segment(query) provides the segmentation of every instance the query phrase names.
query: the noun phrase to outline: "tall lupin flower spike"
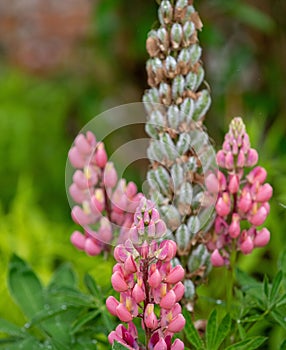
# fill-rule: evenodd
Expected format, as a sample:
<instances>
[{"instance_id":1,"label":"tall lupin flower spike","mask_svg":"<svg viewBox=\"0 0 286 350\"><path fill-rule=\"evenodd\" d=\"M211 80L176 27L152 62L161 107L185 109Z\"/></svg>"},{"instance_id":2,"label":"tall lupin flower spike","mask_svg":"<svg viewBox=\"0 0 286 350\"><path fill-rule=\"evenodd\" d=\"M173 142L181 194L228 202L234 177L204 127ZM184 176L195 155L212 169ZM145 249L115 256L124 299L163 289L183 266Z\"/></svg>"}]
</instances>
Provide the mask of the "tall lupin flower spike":
<instances>
[{"instance_id":1,"label":"tall lupin flower spike","mask_svg":"<svg viewBox=\"0 0 286 350\"><path fill-rule=\"evenodd\" d=\"M258 158L258 154L256 150L250 147L249 137L245 129L245 126L241 118L234 118L230 124L229 132L226 134L222 149L217 154L217 163L224 173L219 171L216 175L210 174L207 179L207 185L210 192L215 193L218 191L218 199L216 205L217 218L216 217L212 239L207 245L212 252L211 261L214 266L221 266L229 263L230 254L234 250L238 250L245 254L250 254L255 247L264 247L269 241L270 237L270 233L266 227L259 228L265 221L269 213L270 207L268 202L272 195L272 188L268 183L264 183L266 179L267 173L265 169L259 166L253 167L257 164ZM248 168L253 168L248 174L244 171ZM244 222L243 229L241 223Z\"/></svg>"},{"instance_id":2,"label":"tall lupin flower spike","mask_svg":"<svg viewBox=\"0 0 286 350\"><path fill-rule=\"evenodd\" d=\"M203 242L201 231L202 224L199 218L198 213L202 206L204 175L202 164L198 152L203 154L207 142L201 129L205 115L211 105L211 100L208 88L203 87L204 71L201 60L202 49L199 45L197 32L203 27L198 14L194 9L192 0L180 0L174 1L162 0L159 6L158 15L160 24L159 28L150 32L146 44L150 58L146 65L150 89L145 92L143 99L148 115L146 130L152 139L148 151L148 157L151 163L151 169L148 173L148 179L151 189L150 193L152 200L156 202L161 213L169 229L178 245L178 252L177 257L186 270L190 278L204 277L209 269L209 254ZM194 297L194 286L191 279L186 279L186 295L187 299Z\"/></svg>"},{"instance_id":3,"label":"tall lupin flower spike","mask_svg":"<svg viewBox=\"0 0 286 350\"><path fill-rule=\"evenodd\" d=\"M111 280L114 290L120 293L120 302L111 295L106 302L107 308L112 315L116 316L123 322L127 323L127 328L121 324L108 337L110 343L117 341L130 349L179 350L184 349L184 343L177 338L172 345L171 339L174 333L179 332L184 328L185 320L181 312L181 307L179 303L184 294L184 286L181 281L184 276L184 269L179 265L173 268L170 261L176 256L176 242L166 239L159 244L155 241L162 237L166 231L166 227L154 205L151 201L142 198L134 216L134 222L130 231L130 237L135 237L136 242L140 236L141 244L136 244L129 239L123 244L117 246L114 251L114 256L117 262L113 269L113 274ZM138 341L138 335L134 321L137 318L141 319L141 325L145 333L145 346Z\"/></svg>"},{"instance_id":4,"label":"tall lupin flower spike","mask_svg":"<svg viewBox=\"0 0 286 350\"><path fill-rule=\"evenodd\" d=\"M80 250L84 250L87 254L92 256L97 255L103 250L108 250L108 245L114 237L113 232L113 224L121 227L119 240L124 240L124 235L128 232L133 220L133 215L142 195L137 192L137 186L132 182L127 183L124 179L118 181L116 171L113 165L108 159L103 142L97 142L93 133L89 131L85 134L79 134L74 141L74 145L69 152L69 161L76 170L73 175L73 182L69 188L69 193L76 204L72 209L72 217L74 221L84 227L84 236L81 232L76 231L72 234L71 239L72 243ZM96 230L93 228L97 225Z\"/></svg>"}]
</instances>

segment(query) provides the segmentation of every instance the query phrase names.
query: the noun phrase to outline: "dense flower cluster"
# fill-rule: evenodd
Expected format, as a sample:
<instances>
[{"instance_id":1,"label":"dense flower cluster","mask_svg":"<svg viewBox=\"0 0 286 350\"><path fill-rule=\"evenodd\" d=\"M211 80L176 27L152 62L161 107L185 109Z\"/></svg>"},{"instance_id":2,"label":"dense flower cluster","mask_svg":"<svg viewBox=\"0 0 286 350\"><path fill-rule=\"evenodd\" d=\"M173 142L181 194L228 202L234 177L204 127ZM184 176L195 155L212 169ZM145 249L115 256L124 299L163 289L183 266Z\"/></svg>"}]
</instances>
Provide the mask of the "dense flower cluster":
<instances>
[{"instance_id":1,"label":"dense flower cluster","mask_svg":"<svg viewBox=\"0 0 286 350\"><path fill-rule=\"evenodd\" d=\"M141 194L137 192L137 186L132 182L126 183L124 179L118 180L116 171L112 163L108 161L107 155L104 146L103 142L97 142L93 133L89 131L85 134L79 134L76 138L73 146L69 152L69 161L76 170L73 175L73 182L69 188L69 193L76 204L72 209L72 217L74 221L84 227L84 236L80 231L75 231L71 237L71 241L78 249L83 250L90 255L96 255L106 248L108 243L113 239L113 224L121 227L120 238L118 239L124 240L124 235L128 232L133 220L133 214L141 198Z\"/></svg>"},{"instance_id":2,"label":"dense flower cluster","mask_svg":"<svg viewBox=\"0 0 286 350\"><path fill-rule=\"evenodd\" d=\"M181 313L181 307L179 303L184 294L184 286L181 281L184 276L184 269L179 265L172 267L171 260L176 256L176 242L169 240L165 240L158 244L156 239L161 238L166 228L152 202L142 198L139 206L134 216L134 223L130 231L132 238L135 231L137 239L140 235L143 239L142 244L136 244L129 239L123 244L118 245L114 251L114 256L117 262L113 269L111 281L114 290L120 293L120 302L111 295L106 302L107 308L112 315L116 316L123 322L128 323L128 329L121 325L108 335L111 344L116 340L131 349L168 349L177 350L184 349L183 343L178 339L171 345L171 339L174 333L181 331L185 324L185 320ZM146 335L146 348L139 344L136 328L133 322L135 318L139 318Z\"/></svg>"},{"instance_id":3,"label":"dense flower cluster","mask_svg":"<svg viewBox=\"0 0 286 350\"><path fill-rule=\"evenodd\" d=\"M226 177L223 172L218 171L217 175L211 174L206 179L208 190L214 194L218 194L218 198L216 204L216 211L217 215L214 227L214 233L212 239L208 244L209 249L213 251L211 258L213 266L221 266L228 263L229 259L229 255L232 249L238 249L244 254L250 254L255 247L264 247L269 241L270 237L270 233L267 228L259 228L265 221L269 213L270 207L268 202L272 195L272 188L268 183L264 183L266 179L267 173L265 169L259 166L253 167L257 164L258 158L258 154L256 150L250 147L249 137L245 130L245 126L241 118L234 118L231 123L222 148L217 154L217 161L220 168L226 171ZM248 174L244 171L249 167L253 168ZM242 221L244 221L242 230Z\"/></svg>"}]
</instances>

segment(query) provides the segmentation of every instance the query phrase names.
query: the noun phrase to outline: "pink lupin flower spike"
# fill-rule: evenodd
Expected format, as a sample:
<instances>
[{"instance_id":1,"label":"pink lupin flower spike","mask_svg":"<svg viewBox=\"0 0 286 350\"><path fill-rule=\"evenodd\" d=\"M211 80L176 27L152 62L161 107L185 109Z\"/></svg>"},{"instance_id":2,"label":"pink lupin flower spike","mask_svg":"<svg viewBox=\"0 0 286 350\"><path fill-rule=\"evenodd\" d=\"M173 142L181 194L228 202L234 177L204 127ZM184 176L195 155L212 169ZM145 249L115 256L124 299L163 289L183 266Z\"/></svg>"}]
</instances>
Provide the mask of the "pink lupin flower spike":
<instances>
[{"instance_id":1,"label":"pink lupin flower spike","mask_svg":"<svg viewBox=\"0 0 286 350\"><path fill-rule=\"evenodd\" d=\"M111 296L107 298L106 305L109 312L128 324L128 329L122 325L118 326L116 331L111 332L108 339L112 345L115 340L131 349L142 349L141 344L136 336L130 334L130 324L134 328L133 320L141 317L142 327L146 335L146 344L151 349L168 349L179 350L184 349L183 343L178 339L172 344L171 339L173 334L182 330L185 324L185 320L181 313L181 308L178 303L184 295L184 286L181 281L184 277L184 269L180 266L172 267L171 261L176 255L176 245L175 241L164 240L159 244L156 240L166 232L166 227L153 203L143 197L135 212L133 224L130 230L134 239L133 243L130 238L115 248L114 255L117 262L113 269L112 282L113 288L120 293L120 302Z\"/></svg>"},{"instance_id":2,"label":"pink lupin flower spike","mask_svg":"<svg viewBox=\"0 0 286 350\"><path fill-rule=\"evenodd\" d=\"M209 251L212 251L211 261L214 266L222 266L229 263L229 258L233 248L240 251L244 254L250 254L255 247L263 247L270 241L270 233L266 228L258 229L264 223L269 213L270 206L268 202L272 196L273 192L272 186L265 182L267 175L266 169L259 166L255 166L258 160L258 152L250 146L249 137L246 132L244 123L241 118L234 118L230 124L229 131L226 135L222 150L218 151L217 156L217 162L221 170L214 174L209 174L206 183L209 192L217 196L216 209L217 217L215 221L213 237L208 244ZM248 229L241 230L241 222L247 222ZM248 172L249 167L253 168Z\"/></svg>"}]
</instances>

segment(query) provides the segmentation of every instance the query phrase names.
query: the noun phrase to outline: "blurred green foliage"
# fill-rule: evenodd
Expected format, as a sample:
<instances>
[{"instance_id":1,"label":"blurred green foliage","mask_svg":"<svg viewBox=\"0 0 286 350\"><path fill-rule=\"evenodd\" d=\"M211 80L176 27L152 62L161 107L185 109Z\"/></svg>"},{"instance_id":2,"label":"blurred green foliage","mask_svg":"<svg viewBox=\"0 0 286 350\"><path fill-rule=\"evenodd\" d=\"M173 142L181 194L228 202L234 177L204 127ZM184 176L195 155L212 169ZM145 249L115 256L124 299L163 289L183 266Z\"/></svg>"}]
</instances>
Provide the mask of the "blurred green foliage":
<instances>
[{"instance_id":1,"label":"blurred green foliage","mask_svg":"<svg viewBox=\"0 0 286 350\"><path fill-rule=\"evenodd\" d=\"M91 27L86 39L79 43L78 50L84 50L80 61L46 74L37 75L16 67L5 58L5 52L1 55L0 114L0 175L1 191L0 232L1 282L6 280L9 257L14 252L27 260L46 283L57 266L64 261L72 262L81 279L88 270L102 287L108 287L112 263L112 259L105 261L103 257L90 258L75 250L69 243L69 237L73 227L65 194L64 175L67 152L74 137L84 124L96 114L116 105L140 100L146 86L145 63L147 56L145 49L145 38L156 17L156 1L143 1L133 2L114 0L100 0L94 3ZM219 146L229 121L235 115L241 115L245 120L252 144L260 153L260 162L268 171L268 181L274 186L274 195L271 204L271 212L267 224L272 234L271 243L267 248L258 250L249 257L242 258L239 264L241 268L258 277L265 273L272 279L277 271L277 259L282 248L286 246L286 125L285 121L286 105L285 87L286 69L286 3L281 1L255 0L238 1L203 0L195 2L205 26L199 37L203 46L207 80L212 90L213 105L205 122L211 136ZM8 294L7 285L3 282L0 288L0 316L19 324L23 323L23 316L13 304ZM216 280L221 277L219 271L213 271L207 294L215 299L218 291ZM145 171L145 163L130 170L135 181L140 182ZM142 134L140 130L132 133L132 138Z\"/></svg>"}]
</instances>

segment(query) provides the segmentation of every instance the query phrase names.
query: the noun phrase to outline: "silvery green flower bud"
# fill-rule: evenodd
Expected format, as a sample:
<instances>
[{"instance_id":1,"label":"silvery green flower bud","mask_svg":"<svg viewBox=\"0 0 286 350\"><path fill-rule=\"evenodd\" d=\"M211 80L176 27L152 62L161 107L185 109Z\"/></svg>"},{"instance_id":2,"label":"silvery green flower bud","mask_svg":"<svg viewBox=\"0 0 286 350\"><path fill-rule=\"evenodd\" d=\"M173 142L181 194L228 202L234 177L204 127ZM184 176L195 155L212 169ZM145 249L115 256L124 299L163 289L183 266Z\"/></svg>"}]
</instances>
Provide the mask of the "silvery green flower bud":
<instances>
[{"instance_id":1,"label":"silvery green flower bud","mask_svg":"<svg viewBox=\"0 0 286 350\"><path fill-rule=\"evenodd\" d=\"M185 87L190 90L193 91L197 90L196 89L198 78L197 74L193 72L189 72L186 77L185 80Z\"/></svg>"},{"instance_id":2,"label":"silvery green flower bud","mask_svg":"<svg viewBox=\"0 0 286 350\"><path fill-rule=\"evenodd\" d=\"M199 94L199 96L195 103L195 109L194 113L193 118L195 121L199 121L204 117L208 110L211 104L211 98L208 90L204 89L206 90L202 90Z\"/></svg>"},{"instance_id":3,"label":"silvery green flower bud","mask_svg":"<svg viewBox=\"0 0 286 350\"><path fill-rule=\"evenodd\" d=\"M161 83L159 88L159 92L162 103L166 105L170 105L172 100L172 93L170 85L169 85L166 83Z\"/></svg>"},{"instance_id":4,"label":"silvery green flower bud","mask_svg":"<svg viewBox=\"0 0 286 350\"><path fill-rule=\"evenodd\" d=\"M164 239L167 240L171 240L175 241L175 237L171 230L167 229L167 231L165 235L164 234Z\"/></svg>"},{"instance_id":5,"label":"silvery green flower bud","mask_svg":"<svg viewBox=\"0 0 286 350\"><path fill-rule=\"evenodd\" d=\"M146 133L152 138L154 139L158 139L159 135L158 137L158 132L154 124L153 124L149 122L147 124L146 122L145 129Z\"/></svg>"},{"instance_id":6,"label":"silvery green flower bud","mask_svg":"<svg viewBox=\"0 0 286 350\"><path fill-rule=\"evenodd\" d=\"M171 57L170 55L166 57L165 64L165 73L168 78L174 78L174 77L177 73L177 63L176 59L172 56Z\"/></svg>"},{"instance_id":7,"label":"silvery green flower bud","mask_svg":"<svg viewBox=\"0 0 286 350\"><path fill-rule=\"evenodd\" d=\"M157 36L160 42L159 43L159 47L162 52L167 52L168 49L170 44L169 34L166 28L164 27L157 29Z\"/></svg>"},{"instance_id":8,"label":"silvery green flower bud","mask_svg":"<svg viewBox=\"0 0 286 350\"><path fill-rule=\"evenodd\" d=\"M156 203L157 206L161 206L162 205L166 202L166 198L163 196L159 190L157 191L152 189L152 191L150 193L150 197L153 202Z\"/></svg>"},{"instance_id":9,"label":"silvery green flower bud","mask_svg":"<svg viewBox=\"0 0 286 350\"><path fill-rule=\"evenodd\" d=\"M179 136L179 137L178 141L176 145L177 151L179 155L183 155L184 154L189 150L191 142L191 138L190 138L189 134L185 133L181 133Z\"/></svg>"},{"instance_id":10,"label":"silvery green flower bud","mask_svg":"<svg viewBox=\"0 0 286 350\"><path fill-rule=\"evenodd\" d=\"M196 271L200 268L204 266L205 263L209 257L209 254L205 245L201 244L200 244L193 250L188 261L188 268L190 272L190 273L194 273Z\"/></svg>"},{"instance_id":11,"label":"silvery green flower bud","mask_svg":"<svg viewBox=\"0 0 286 350\"><path fill-rule=\"evenodd\" d=\"M183 48L179 54L178 59L178 65L180 73L184 75L188 73L190 66L190 57L191 57L189 48Z\"/></svg>"},{"instance_id":12,"label":"silvery green flower bud","mask_svg":"<svg viewBox=\"0 0 286 350\"><path fill-rule=\"evenodd\" d=\"M178 49L179 48L183 38L183 31L182 27L179 23L175 23L172 25L171 32L171 40L172 46L174 49Z\"/></svg>"},{"instance_id":13,"label":"silvery green flower bud","mask_svg":"<svg viewBox=\"0 0 286 350\"><path fill-rule=\"evenodd\" d=\"M189 279L185 279L184 284L185 289L185 293L184 295L186 299L188 299L192 300L195 296L196 292L195 291L195 286L193 282Z\"/></svg>"},{"instance_id":14,"label":"silvery green flower bud","mask_svg":"<svg viewBox=\"0 0 286 350\"><path fill-rule=\"evenodd\" d=\"M177 105L171 105L168 109L167 115L168 123L169 127L175 130L177 130L178 127L180 122L180 111Z\"/></svg>"},{"instance_id":15,"label":"silvery green flower bud","mask_svg":"<svg viewBox=\"0 0 286 350\"><path fill-rule=\"evenodd\" d=\"M152 112L150 116L150 123L154 124L154 128L155 127L158 129L162 129L166 124L165 118L164 117L160 110L156 110Z\"/></svg>"},{"instance_id":16,"label":"silvery green flower bud","mask_svg":"<svg viewBox=\"0 0 286 350\"><path fill-rule=\"evenodd\" d=\"M148 158L153 161L155 160L156 161L160 163L162 163L166 158L166 154L161 142L156 140L152 140L149 147L148 146L147 152Z\"/></svg>"},{"instance_id":17,"label":"silvery green flower bud","mask_svg":"<svg viewBox=\"0 0 286 350\"><path fill-rule=\"evenodd\" d=\"M157 56L160 51L159 44L159 40L157 37L156 31L153 30L148 33L148 37L146 41L146 47L148 54L152 57L153 57Z\"/></svg>"},{"instance_id":18,"label":"silvery green flower bud","mask_svg":"<svg viewBox=\"0 0 286 350\"><path fill-rule=\"evenodd\" d=\"M191 51L190 53L191 61L191 62L193 65L198 62L200 58L202 53L202 49L201 48L198 44L195 44L190 47Z\"/></svg>"},{"instance_id":19,"label":"silvery green flower bud","mask_svg":"<svg viewBox=\"0 0 286 350\"><path fill-rule=\"evenodd\" d=\"M172 84L172 96L173 100L177 103L181 103L182 97L184 91L185 83L184 77L181 75L179 75L175 77Z\"/></svg>"},{"instance_id":20,"label":"silvery green flower bud","mask_svg":"<svg viewBox=\"0 0 286 350\"><path fill-rule=\"evenodd\" d=\"M170 193L170 183L171 181L170 176L168 172L164 167L160 166L155 170L154 171L156 180L158 185L161 190L161 192L167 195Z\"/></svg>"},{"instance_id":21,"label":"silvery green flower bud","mask_svg":"<svg viewBox=\"0 0 286 350\"><path fill-rule=\"evenodd\" d=\"M156 177L155 172L154 170L149 170L147 174L147 180L149 185L152 190L153 193L153 190L159 190L159 186L158 186Z\"/></svg>"},{"instance_id":22,"label":"silvery green flower bud","mask_svg":"<svg viewBox=\"0 0 286 350\"><path fill-rule=\"evenodd\" d=\"M203 195L203 191L201 192L200 192L195 195L194 196L192 203L192 208L195 209L199 208L201 206L204 194Z\"/></svg>"},{"instance_id":23,"label":"silvery green flower bud","mask_svg":"<svg viewBox=\"0 0 286 350\"><path fill-rule=\"evenodd\" d=\"M174 267L178 265L182 265L181 264L179 259L175 257L176 258L172 259L171 263L172 267Z\"/></svg>"},{"instance_id":24,"label":"silvery green flower bud","mask_svg":"<svg viewBox=\"0 0 286 350\"><path fill-rule=\"evenodd\" d=\"M160 135L160 138L161 146L164 150L166 155L167 155L167 160L174 161L177 157L178 155L177 150L169 134L167 133L162 134L164 135Z\"/></svg>"},{"instance_id":25,"label":"silvery green flower bud","mask_svg":"<svg viewBox=\"0 0 286 350\"><path fill-rule=\"evenodd\" d=\"M163 0L160 5L158 12L159 22L160 20L161 25L163 25L171 23L173 16L173 8L169 0Z\"/></svg>"},{"instance_id":26,"label":"silvery green flower bud","mask_svg":"<svg viewBox=\"0 0 286 350\"><path fill-rule=\"evenodd\" d=\"M198 67L197 74L197 79L196 84L194 88L194 90L197 90L200 86L202 83L204 79L204 75L205 73L203 67L201 65Z\"/></svg>"},{"instance_id":27,"label":"silvery green flower bud","mask_svg":"<svg viewBox=\"0 0 286 350\"><path fill-rule=\"evenodd\" d=\"M178 202L181 204L187 205L191 205L192 203L193 194L193 190L192 185L188 182L184 182L181 187L178 196Z\"/></svg>"},{"instance_id":28,"label":"silvery green flower bud","mask_svg":"<svg viewBox=\"0 0 286 350\"><path fill-rule=\"evenodd\" d=\"M161 210L163 218L168 228L173 231L177 229L179 226L181 222L181 217L176 207L172 205L165 205L161 207Z\"/></svg>"},{"instance_id":29,"label":"silvery green flower bud","mask_svg":"<svg viewBox=\"0 0 286 350\"><path fill-rule=\"evenodd\" d=\"M190 217L187 224L189 230L192 238L197 234L201 227L200 221L198 217L196 216L190 216Z\"/></svg>"},{"instance_id":30,"label":"silvery green flower bud","mask_svg":"<svg viewBox=\"0 0 286 350\"><path fill-rule=\"evenodd\" d=\"M184 24L183 29L183 41L185 46L186 46L190 45L193 36L196 31L194 23L192 21L188 21Z\"/></svg>"},{"instance_id":31,"label":"silvery green flower bud","mask_svg":"<svg viewBox=\"0 0 286 350\"><path fill-rule=\"evenodd\" d=\"M197 170L197 162L196 158L192 156L192 158L191 156L185 164L185 167L187 172L191 171L192 172L196 172Z\"/></svg>"},{"instance_id":32,"label":"silvery green flower bud","mask_svg":"<svg viewBox=\"0 0 286 350\"><path fill-rule=\"evenodd\" d=\"M177 163L173 165L171 169L171 176L173 183L174 191L176 191L181 185L184 180L184 167Z\"/></svg>"},{"instance_id":33,"label":"silvery green flower bud","mask_svg":"<svg viewBox=\"0 0 286 350\"><path fill-rule=\"evenodd\" d=\"M192 120L195 107L195 105L194 100L190 98L186 98L182 103L180 106L181 113L181 117L185 122L189 124L191 121Z\"/></svg>"},{"instance_id":34,"label":"silvery green flower bud","mask_svg":"<svg viewBox=\"0 0 286 350\"><path fill-rule=\"evenodd\" d=\"M184 251L187 249L190 242L190 233L187 226L185 224L181 224L176 231L175 238L176 241L179 249L180 251Z\"/></svg>"},{"instance_id":35,"label":"silvery green flower bud","mask_svg":"<svg viewBox=\"0 0 286 350\"><path fill-rule=\"evenodd\" d=\"M160 102L160 97L159 92L157 88L152 88L147 92L149 100L152 103L160 103L161 101Z\"/></svg>"}]
</instances>

